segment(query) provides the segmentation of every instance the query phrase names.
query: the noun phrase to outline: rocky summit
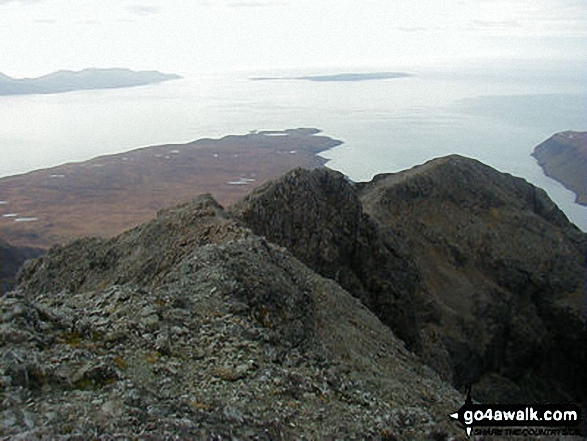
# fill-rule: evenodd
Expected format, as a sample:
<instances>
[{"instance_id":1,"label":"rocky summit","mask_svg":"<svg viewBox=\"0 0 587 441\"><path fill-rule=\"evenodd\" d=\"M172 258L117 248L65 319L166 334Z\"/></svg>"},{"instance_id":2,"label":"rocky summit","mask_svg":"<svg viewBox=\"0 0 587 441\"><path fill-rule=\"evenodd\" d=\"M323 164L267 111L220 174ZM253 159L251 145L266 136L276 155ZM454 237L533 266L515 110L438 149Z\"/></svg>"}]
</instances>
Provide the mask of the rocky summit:
<instances>
[{"instance_id":1,"label":"rocky summit","mask_svg":"<svg viewBox=\"0 0 587 441\"><path fill-rule=\"evenodd\" d=\"M377 176L371 183L354 184L341 175L325 169L312 171L297 170L259 189L229 209L256 233L285 247L316 272L337 282L361 301L417 354L443 378L458 388L474 382L474 397L486 402L518 402L526 400L579 400L586 395L583 366L587 360L584 308L585 237L541 190L521 179L497 171L477 161L451 155L401 173Z\"/></svg>"},{"instance_id":2,"label":"rocky summit","mask_svg":"<svg viewBox=\"0 0 587 441\"><path fill-rule=\"evenodd\" d=\"M456 155L435 160L401 173L378 176L371 182L362 186L360 197L365 211L409 248L423 287L416 314L419 344L415 349L427 363L458 387L471 383L475 384L473 396L484 402L580 401L587 396L584 367L587 361L587 335L585 325L585 235L571 223L542 190L517 177L501 173L477 161Z\"/></svg>"},{"instance_id":3,"label":"rocky summit","mask_svg":"<svg viewBox=\"0 0 587 441\"><path fill-rule=\"evenodd\" d=\"M583 311L585 237L541 191L519 178L498 172L474 160L451 155L398 174L377 176L371 183L355 184L339 173L325 169L297 169L262 186L226 210L207 194L189 203L160 211L155 219L111 239L86 238L51 248L46 255L25 264L17 288L2 298L0 386L3 392L1 434L7 439L78 439L120 437L149 439L444 439L462 436L464 431L447 417L464 403L463 386L473 382L473 397L484 402L577 401L585 397L586 332Z\"/></svg>"}]
</instances>

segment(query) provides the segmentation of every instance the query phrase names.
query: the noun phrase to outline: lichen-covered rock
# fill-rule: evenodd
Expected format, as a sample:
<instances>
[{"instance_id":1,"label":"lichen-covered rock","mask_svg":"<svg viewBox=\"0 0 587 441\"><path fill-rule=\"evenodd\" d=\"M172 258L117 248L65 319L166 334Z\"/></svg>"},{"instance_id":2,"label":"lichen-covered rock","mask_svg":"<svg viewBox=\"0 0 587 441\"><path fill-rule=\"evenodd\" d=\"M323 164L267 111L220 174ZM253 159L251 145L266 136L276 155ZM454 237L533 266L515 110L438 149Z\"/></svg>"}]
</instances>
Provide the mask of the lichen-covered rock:
<instances>
[{"instance_id":1,"label":"lichen-covered rock","mask_svg":"<svg viewBox=\"0 0 587 441\"><path fill-rule=\"evenodd\" d=\"M211 199L205 198L161 214L159 218L109 241L86 240L50 250L46 256L27 266L19 289L8 294L0 306L3 313L0 375L3 394L1 435L13 439L49 438L84 439L109 436L178 439L277 439L312 438L377 439L385 437L424 439L461 432L446 416L460 406L463 398L414 356L366 307L335 283L314 273L284 249L256 236L233 220ZM145 273L145 258L153 261Z\"/></svg>"}]
</instances>

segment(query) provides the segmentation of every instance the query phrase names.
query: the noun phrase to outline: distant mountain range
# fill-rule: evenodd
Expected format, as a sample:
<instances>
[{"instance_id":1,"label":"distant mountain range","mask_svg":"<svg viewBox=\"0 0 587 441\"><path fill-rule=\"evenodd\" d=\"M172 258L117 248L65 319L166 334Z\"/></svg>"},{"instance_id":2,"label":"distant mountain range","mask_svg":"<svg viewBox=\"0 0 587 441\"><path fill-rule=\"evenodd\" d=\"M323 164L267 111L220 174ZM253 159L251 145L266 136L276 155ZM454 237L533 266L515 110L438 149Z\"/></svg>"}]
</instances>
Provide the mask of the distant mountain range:
<instances>
[{"instance_id":1,"label":"distant mountain range","mask_svg":"<svg viewBox=\"0 0 587 441\"><path fill-rule=\"evenodd\" d=\"M133 71L128 69L116 68L103 69L92 68L79 71L62 70L35 78L23 78L19 79L10 77L0 72L0 95L52 94L83 90L123 88L157 83L181 78L181 76L173 74L166 74L156 71Z\"/></svg>"}]
</instances>

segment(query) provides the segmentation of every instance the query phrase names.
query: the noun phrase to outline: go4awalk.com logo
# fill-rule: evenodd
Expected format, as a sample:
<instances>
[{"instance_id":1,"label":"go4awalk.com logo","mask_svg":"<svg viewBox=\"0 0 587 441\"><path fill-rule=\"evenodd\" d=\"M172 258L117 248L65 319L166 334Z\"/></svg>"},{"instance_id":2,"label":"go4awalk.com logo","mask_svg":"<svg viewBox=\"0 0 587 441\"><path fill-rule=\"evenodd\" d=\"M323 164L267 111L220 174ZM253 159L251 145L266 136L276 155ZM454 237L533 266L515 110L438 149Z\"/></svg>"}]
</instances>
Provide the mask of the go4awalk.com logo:
<instances>
[{"instance_id":1,"label":"go4awalk.com logo","mask_svg":"<svg viewBox=\"0 0 587 441\"><path fill-rule=\"evenodd\" d=\"M458 420L465 429L468 436L474 435L523 436L555 436L580 435L581 411L579 406L572 404L473 404L471 397L470 386L467 391L467 398L464 405L456 412L450 415L452 419Z\"/></svg>"}]
</instances>

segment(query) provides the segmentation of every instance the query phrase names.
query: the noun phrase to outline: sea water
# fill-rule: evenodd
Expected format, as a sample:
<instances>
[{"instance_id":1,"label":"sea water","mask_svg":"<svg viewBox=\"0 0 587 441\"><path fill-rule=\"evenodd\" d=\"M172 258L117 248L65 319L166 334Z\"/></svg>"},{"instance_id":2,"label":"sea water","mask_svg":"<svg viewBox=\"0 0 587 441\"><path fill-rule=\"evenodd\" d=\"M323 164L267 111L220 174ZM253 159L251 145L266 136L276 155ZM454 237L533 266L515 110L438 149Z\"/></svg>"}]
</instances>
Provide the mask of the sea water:
<instances>
[{"instance_id":1,"label":"sea water","mask_svg":"<svg viewBox=\"0 0 587 441\"><path fill-rule=\"evenodd\" d=\"M230 134L244 134L254 130L314 127L322 129L326 135L344 141L342 145L322 154L329 161L328 166L344 173L354 180L370 180L375 174L402 170L436 157L456 153L475 158L500 170L520 176L545 189L551 197L579 227L587 231L587 208L574 204L574 195L555 181L545 176L530 153L535 146L558 131L587 130L587 87L583 67L545 63L503 62L430 67L403 67L400 71L411 73L410 77L365 81L331 81L281 80L251 81L256 77L291 77L316 74L338 73L342 70L288 70L268 72L232 72L197 74L184 73L184 79L155 85L123 89L72 92L63 94L0 97L0 177L151 145L187 142L204 137L219 137ZM362 72L393 71L394 65L374 68L362 68Z\"/></svg>"}]
</instances>

